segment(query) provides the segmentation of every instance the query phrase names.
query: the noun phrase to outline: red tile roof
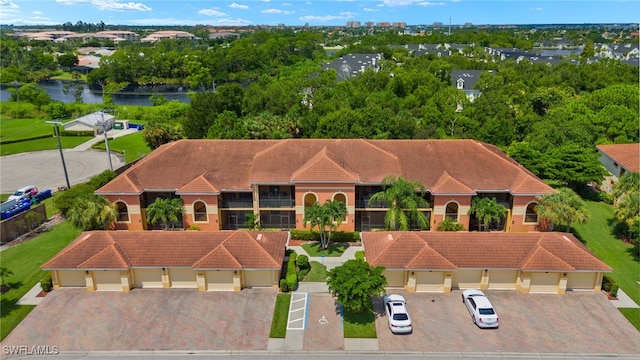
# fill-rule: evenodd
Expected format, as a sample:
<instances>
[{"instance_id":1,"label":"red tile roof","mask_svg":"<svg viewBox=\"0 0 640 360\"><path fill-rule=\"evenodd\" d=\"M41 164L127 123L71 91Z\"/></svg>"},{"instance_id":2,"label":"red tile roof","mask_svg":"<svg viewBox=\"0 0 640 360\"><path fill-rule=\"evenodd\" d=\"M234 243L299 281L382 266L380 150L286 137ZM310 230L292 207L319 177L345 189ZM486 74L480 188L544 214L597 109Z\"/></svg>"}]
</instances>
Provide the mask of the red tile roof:
<instances>
[{"instance_id":1,"label":"red tile roof","mask_svg":"<svg viewBox=\"0 0 640 360\"><path fill-rule=\"evenodd\" d=\"M425 269L434 270L447 269L451 270L464 269L519 269L527 271L611 271L612 269L595 256L571 234L557 233L452 232L367 232L361 234L367 261L375 266L384 266L391 269Z\"/></svg>"},{"instance_id":2,"label":"red tile roof","mask_svg":"<svg viewBox=\"0 0 640 360\"><path fill-rule=\"evenodd\" d=\"M158 231L133 232L125 231L91 231L82 234L49 261L42 266L43 269L125 269L135 267L192 267L196 269L280 269L284 256L284 251L288 236L287 232L232 232L228 231L214 232Z\"/></svg>"},{"instance_id":3,"label":"red tile roof","mask_svg":"<svg viewBox=\"0 0 640 360\"><path fill-rule=\"evenodd\" d=\"M640 172L640 144L636 143L632 144L620 144L602 145L598 145L597 149L608 156L628 171L631 172Z\"/></svg>"},{"instance_id":4,"label":"red tile roof","mask_svg":"<svg viewBox=\"0 0 640 360\"><path fill-rule=\"evenodd\" d=\"M388 175L400 176L424 184L427 190L437 193L461 192L465 194L487 191L509 191L516 195L545 194L553 192L551 188L494 146L471 140L374 140L352 139L290 139L286 140L182 140L163 145L97 191L98 194L137 194L148 190L210 193L215 190L250 190L253 184L291 184L302 181L307 182L352 182L358 184L378 184Z\"/></svg>"}]
</instances>

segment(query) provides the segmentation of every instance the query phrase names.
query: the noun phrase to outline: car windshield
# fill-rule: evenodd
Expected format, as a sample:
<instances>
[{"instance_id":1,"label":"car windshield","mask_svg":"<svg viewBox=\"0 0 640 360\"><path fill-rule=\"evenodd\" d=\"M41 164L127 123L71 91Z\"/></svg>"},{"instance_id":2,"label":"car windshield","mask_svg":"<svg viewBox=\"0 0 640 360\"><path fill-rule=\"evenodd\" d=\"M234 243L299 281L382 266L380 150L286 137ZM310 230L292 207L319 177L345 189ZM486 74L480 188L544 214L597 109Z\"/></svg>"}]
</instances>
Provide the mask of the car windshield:
<instances>
[{"instance_id":1,"label":"car windshield","mask_svg":"<svg viewBox=\"0 0 640 360\"><path fill-rule=\"evenodd\" d=\"M17 191L12 195L16 196L20 196L24 193L21 191Z\"/></svg>"},{"instance_id":2,"label":"car windshield","mask_svg":"<svg viewBox=\"0 0 640 360\"><path fill-rule=\"evenodd\" d=\"M479 314L482 315L491 315L495 314L494 310L491 308L480 308L479 310Z\"/></svg>"},{"instance_id":3,"label":"car windshield","mask_svg":"<svg viewBox=\"0 0 640 360\"><path fill-rule=\"evenodd\" d=\"M404 320L408 320L408 315L403 313L398 313L400 314L394 314L393 317L394 320L398 320L402 321Z\"/></svg>"}]
</instances>

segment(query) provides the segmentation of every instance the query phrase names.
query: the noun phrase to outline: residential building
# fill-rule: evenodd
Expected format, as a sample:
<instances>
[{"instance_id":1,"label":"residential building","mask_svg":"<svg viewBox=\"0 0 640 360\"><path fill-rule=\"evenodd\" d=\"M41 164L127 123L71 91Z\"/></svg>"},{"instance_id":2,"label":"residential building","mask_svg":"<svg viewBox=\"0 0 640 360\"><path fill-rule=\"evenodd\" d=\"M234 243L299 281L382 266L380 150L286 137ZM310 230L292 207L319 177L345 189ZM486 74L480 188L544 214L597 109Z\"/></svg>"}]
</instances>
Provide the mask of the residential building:
<instances>
[{"instance_id":1,"label":"residential building","mask_svg":"<svg viewBox=\"0 0 640 360\"><path fill-rule=\"evenodd\" d=\"M192 40L196 39L196 36L190 33L183 31L166 30L162 31L158 31L151 34L145 37L140 40L142 42L154 42L166 39L187 39Z\"/></svg>"},{"instance_id":2,"label":"residential building","mask_svg":"<svg viewBox=\"0 0 640 360\"><path fill-rule=\"evenodd\" d=\"M450 74L452 85L455 88L464 92L468 100L472 103L481 93L481 91L475 87L476 84L480 77L483 73L488 73L493 74L493 70L451 70L451 74Z\"/></svg>"},{"instance_id":3,"label":"residential building","mask_svg":"<svg viewBox=\"0 0 640 360\"><path fill-rule=\"evenodd\" d=\"M321 68L324 70L331 68L337 71L337 80L340 81L345 80L364 72L368 68L372 69L373 71L378 72L383 58L383 54L349 54L338 58L333 60L333 61L325 63Z\"/></svg>"},{"instance_id":4,"label":"residential building","mask_svg":"<svg viewBox=\"0 0 640 360\"><path fill-rule=\"evenodd\" d=\"M610 193L612 192L612 187L619 179L623 174L630 172L640 172L640 144L636 143L631 144L620 144L598 145L596 147L599 154L599 160L609 173L609 176L606 177L600 187L604 191Z\"/></svg>"},{"instance_id":5,"label":"residential building","mask_svg":"<svg viewBox=\"0 0 640 360\"><path fill-rule=\"evenodd\" d=\"M361 25L360 21L348 21L346 24L346 28L359 28Z\"/></svg>"},{"instance_id":6,"label":"residential building","mask_svg":"<svg viewBox=\"0 0 640 360\"><path fill-rule=\"evenodd\" d=\"M182 140L163 145L95 192L117 205L119 213L116 228L122 230L149 230L159 228L147 222L146 208L158 198L180 198L186 212L177 227L197 226L203 231L233 230L244 227L248 214L255 214L264 228L287 229L308 229L303 222L305 209L317 202L332 200L344 202L348 212L338 230L347 231L367 231L383 228L387 204L369 202L372 195L382 190L383 179L388 176L398 176L422 183L427 191L422 195L429 203L429 207L418 209L427 216L432 230L446 217L456 220L469 230L479 230L478 220L469 211L473 198L492 197L508 209L508 214L497 229L507 231L536 231L538 222L535 210L536 196L552 193L553 189L494 146L473 140L386 140L344 139L289 139L285 140Z\"/></svg>"},{"instance_id":7,"label":"residential building","mask_svg":"<svg viewBox=\"0 0 640 360\"><path fill-rule=\"evenodd\" d=\"M113 115L99 111L86 115L63 124L64 130L67 131L93 131L96 136L102 134L106 127L107 131L111 129L113 125L115 117Z\"/></svg>"}]
</instances>

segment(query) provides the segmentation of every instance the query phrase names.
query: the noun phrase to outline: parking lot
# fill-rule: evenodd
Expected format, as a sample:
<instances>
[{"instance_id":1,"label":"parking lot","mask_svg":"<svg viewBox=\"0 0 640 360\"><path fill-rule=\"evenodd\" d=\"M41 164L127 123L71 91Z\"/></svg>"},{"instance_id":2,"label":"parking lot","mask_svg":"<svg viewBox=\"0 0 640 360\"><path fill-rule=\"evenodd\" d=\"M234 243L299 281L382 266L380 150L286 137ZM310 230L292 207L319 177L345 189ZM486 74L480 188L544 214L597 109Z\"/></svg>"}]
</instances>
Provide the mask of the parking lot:
<instances>
[{"instance_id":1,"label":"parking lot","mask_svg":"<svg viewBox=\"0 0 640 360\"><path fill-rule=\"evenodd\" d=\"M485 291L499 316L500 324L499 329L481 329L474 325L468 311L462 302L460 291L453 291L449 294L435 293L409 293L398 291L406 299L413 324L413 335L394 335L390 333L385 315L378 317L376 321L379 349L389 351L406 350L410 351L517 352L598 353L637 353L640 345L640 337L637 331L601 293L583 292L569 292L563 295L523 294L516 291ZM382 300L378 298L374 303L374 308L378 314L384 314Z\"/></svg>"}]
</instances>

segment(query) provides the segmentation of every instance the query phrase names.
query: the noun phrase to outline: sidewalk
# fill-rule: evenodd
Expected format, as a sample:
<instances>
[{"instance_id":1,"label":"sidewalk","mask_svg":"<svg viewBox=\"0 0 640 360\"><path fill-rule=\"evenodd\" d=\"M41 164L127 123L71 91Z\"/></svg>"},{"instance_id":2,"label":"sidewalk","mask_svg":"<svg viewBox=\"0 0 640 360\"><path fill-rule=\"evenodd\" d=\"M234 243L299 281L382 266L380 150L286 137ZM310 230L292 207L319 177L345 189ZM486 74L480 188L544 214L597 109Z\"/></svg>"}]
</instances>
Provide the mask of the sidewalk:
<instances>
[{"instance_id":1,"label":"sidewalk","mask_svg":"<svg viewBox=\"0 0 640 360\"><path fill-rule=\"evenodd\" d=\"M619 289L617 295L617 300L610 300L611 303L617 308L640 308L640 306L633 301L622 289Z\"/></svg>"},{"instance_id":2,"label":"sidewalk","mask_svg":"<svg viewBox=\"0 0 640 360\"><path fill-rule=\"evenodd\" d=\"M37 296L41 291L42 293L42 289L39 282L36 285L24 295L21 299L16 302L17 305L38 305L45 298L43 297L37 297Z\"/></svg>"},{"instance_id":3,"label":"sidewalk","mask_svg":"<svg viewBox=\"0 0 640 360\"><path fill-rule=\"evenodd\" d=\"M92 139L77 146L68 151L82 151L91 150L91 146L94 144L104 140L104 135L101 134L96 136ZM135 133L139 130L134 129L130 129L118 130L111 130L107 132L108 138L115 138Z\"/></svg>"}]
</instances>

